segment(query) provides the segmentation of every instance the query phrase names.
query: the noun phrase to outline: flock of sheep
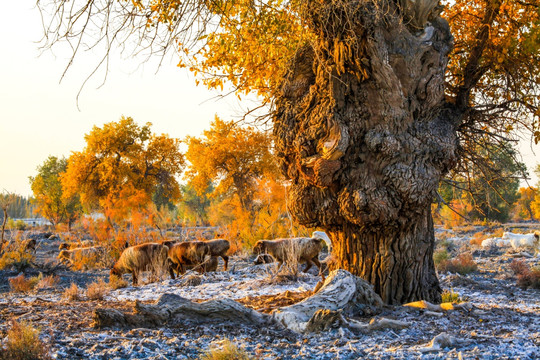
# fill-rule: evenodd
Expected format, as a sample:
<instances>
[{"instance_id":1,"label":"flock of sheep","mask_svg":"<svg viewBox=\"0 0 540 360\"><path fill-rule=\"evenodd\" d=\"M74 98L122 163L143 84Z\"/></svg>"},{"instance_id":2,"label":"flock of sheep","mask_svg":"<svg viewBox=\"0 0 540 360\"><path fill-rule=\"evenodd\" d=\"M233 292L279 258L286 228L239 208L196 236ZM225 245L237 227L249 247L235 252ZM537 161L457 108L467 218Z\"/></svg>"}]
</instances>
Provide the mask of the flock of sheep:
<instances>
[{"instance_id":1,"label":"flock of sheep","mask_svg":"<svg viewBox=\"0 0 540 360\"><path fill-rule=\"evenodd\" d=\"M230 242L225 239L214 239L205 241L166 241L129 246L124 250L110 271L110 275L120 277L124 274L132 274L133 285L137 285L140 274L144 271L151 271L153 279L159 273L164 271L169 273L172 279L183 274L188 270L193 270L203 273L217 270L219 256L224 260L224 270L227 271L229 258L227 254L230 248ZM322 231L315 231L309 239L304 237L270 240L258 240L253 249L253 253L259 256L255 262L257 264L276 261L278 270L285 263L290 263L294 266L301 263L306 263L305 271L309 270L314 264L319 270L319 275L324 279L324 267L319 258L324 242L331 250L331 242L328 236ZM535 255L540 254L540 231L528 234L517 234L505 231L502 238L492 238L482 241L482 247L503 246L511 246L516 250L521 249L532 250ZM90 241L80 243L78 248L70 249L68 244L61 244L58 258L62 261L74 262L76 258L89 257L96 257L104 253L104 248L99 246L92 246Z\"/></svg>"},{"instance_id":2,"label":"flock of sheep","mask_svg":"<svg viewBox=\"0 0 540 360\"><path fill-rule=\"evenodd\" d=\"M534 233L524 234L518 234L510 232L504 232L502 238L497 237L491 238L486 239L482 241L481 246L485 248L507 246L511 246L515 251L523 249L531 251L535 254L534 255L540 254L540 231L535 231Z\"/></svg>"},{"instance_id":3,"label":"flock of sheep","mask_svg":"<svg viewBox=\"0 0 540 360\"><path fill-rule=\"evenodd\" d=\"M204 241L167 241L147 243L126 247L110 271L110 276L120 277L124 274L131 274L133 285L137 285L140 275L144 271L150 271L153 279L159 273L168 272L173 279L191 269L202 273L217 270L219 256L224 260L224 270L227 270L229 258L227 254L230 248L230 242L225 239L215 239ZM271 240L258 240L253 249L253 253L261 256L255 263L277 261L278 270L286 263L290 263L294 266L301 263L307 263L304 271L308 271L313 265L319 267L319 274L324 278L323 267L319 259L319 255L325 243L331 250L331 242L328 236L323 231L315 231L310 238L303 237ZM59 260L73 263L77 258L97 256L103 253L104 248L99 246L93 246L89 243L77 248L69 249L69 245L60 244Z\"/></svg>"}]
</instances>

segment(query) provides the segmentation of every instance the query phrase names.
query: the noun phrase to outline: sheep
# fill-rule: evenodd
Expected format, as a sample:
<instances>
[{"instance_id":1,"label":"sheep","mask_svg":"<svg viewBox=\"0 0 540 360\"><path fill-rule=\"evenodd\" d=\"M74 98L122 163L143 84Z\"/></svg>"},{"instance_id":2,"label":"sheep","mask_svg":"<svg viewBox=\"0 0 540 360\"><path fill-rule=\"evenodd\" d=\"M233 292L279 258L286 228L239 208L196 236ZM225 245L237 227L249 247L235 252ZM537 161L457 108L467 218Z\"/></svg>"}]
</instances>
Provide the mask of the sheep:
<instances>
[{"instance_id":1,"label":"sheep","mask_svg":"<svg viewBox=\"0 0 540 360\"><path fill-rule=\"evenodd\" d=\"M196 266L204 262L205 256L210 254L210 249L209 245L201 241L189 241L174 244L168 251L169 271L172 279L175 278L174 274L175 270L178 275L185 273L187 266Z\"/></svg>"},{"instance_id":2,"label":"sheep","mask_svg":"<svg viewBox=\"0 0 540 360\"><path fill-rule=\"evenodd\" d=\"M147 243L129 247L123 251L118 260L112 268L110 272L110 276L116 276L120 277L125 273L132 273L132 278L133 286L137 286L139 276L141 272L150 270L152 274L152 277L156 277L158 271L167 269L168 247L158 243Z\"/></svg>"},{"instance_id":3,"label":"sheep","mask_svg":"<svg viewBox=\"0 0 540 360\"><path fill-rule=\"evenodd\" d=\"M61 262L68 262L72 264L76 261L77 258L97 257L103 253L104 249L102 246L94 246L96 247L76 248L69 250L61 250L57 257Z\"/></svg>"},{"instance_id":4,"label":"sheep","mask_svg":"<svg viewBox=\"0 0 540 360\"><path fill-rule=\"evenodd\" d=\"M59 250L61 250L66 249L66 250L78 248L85 248L94 246L94 242L91 240L84 240L78 243L72 243L64 242L59 245Z\"/></svg>"},{"instance_id":5,"label":"sheep","mask_svg":"<svg viewBox=\"0 0 540 360\"><path fill-rule=\"evenodd\" d=\"M540 231L535 231L534 233L526 234L517 234L509 232L503 232L503 239L508 239L513 249L516 250L523 248L529 249L533 250L535 255L540 253Z\"/></svg>"},{"instance_id":6,"label":"sheep","mask_svg":"<svg viewBox=\"0 0 540 360\"><path fill-rule=\"evenodd\" d=\"M265 264L274 262L274 260L271 255L265 254L259 254L255 260L254 259L254 264L257 265L261 264Z\"/></svg>"},{"instance_id":7,"label":"sheep","mask_svg":"<svg viewBox=\"0 0 540 360\"><path fill-rule=\"evenodd\" d=\"M323 240L331 250L331 241L325 233L320 231L314 231L311 238L296 238L269 240L259 240L254 246L253 251L254 255L269 254L278 262L277 270L281 268L284 262L291 262L306 263L306 268L302 271L306 272L315 264L319 269L319 273L324 281L324 276L323 269L318 258L319 254L323 247Z\"/></svg>"},{"instance_id":8,"label":"sheep","mask_svg":"<svg viewBox=\"0 0 540 360\"><path fill-rule=\"evenodd\" d=\"M189 270L193 270L197 271L202 274L208 272L213 272L217 271L218 264L220 259L216 256L211 256L209 259L200 264L195 266L191 265L186 265L185 268Z\"/></svg>"},{"instance_id":9,"label":"sheep","mask_svg":"<svg viewBox=\"0 0 540 360\"><path fill-rule=\"evenodd\" d=\"M23 246L25 251L32 253L34 253L36 250L37 243L36 239L28 239L23 242Z\"/></svg>"},{"instance_id":10,"label":"sheep","mask_svg":"<svg viewBox=\"0 0 540 360\"><path fill-rule=\"evenodd\" d=\"M210 256L215 257L221 257L224 261L224 271L227 271L229 257L226 254L230 248L230 242L225 239L215 239L209 240L204 242L209 245L210 249Z\"/></svg>"},{"instance_id":11,"label":"sheep","mask_svg":"<svg viewBox=\"0 0 540 360\"><path fill-rule=\"evenodd\" d=\"M510 241L506 239L496 237L494 238L489 238L482 241L481 246L485 248L494 247L510 246Z\"/></svg>"}]
</instances>

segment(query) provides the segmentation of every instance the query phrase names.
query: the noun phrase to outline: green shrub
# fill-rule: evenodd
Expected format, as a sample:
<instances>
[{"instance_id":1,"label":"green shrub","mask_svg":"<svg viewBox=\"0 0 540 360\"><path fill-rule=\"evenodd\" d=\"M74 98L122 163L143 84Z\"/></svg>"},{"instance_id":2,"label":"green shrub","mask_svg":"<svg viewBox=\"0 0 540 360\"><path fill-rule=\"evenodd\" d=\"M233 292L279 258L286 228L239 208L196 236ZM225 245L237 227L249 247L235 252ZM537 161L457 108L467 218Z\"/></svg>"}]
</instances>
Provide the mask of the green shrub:
<instances>
[{"instance_id":1,"label":"green shrub","mask_svg":"<svg viewBox=\"0 0 540 360\"><path fill-rule=\"evenodd\" d=\"M464 299L460 297L459 293L453 291L453 289L449 289L451 290L444 290L442 294L441 293L443 303L449 302L452 303L460 303L464 302Z\"/></svg>"}]
</instances>

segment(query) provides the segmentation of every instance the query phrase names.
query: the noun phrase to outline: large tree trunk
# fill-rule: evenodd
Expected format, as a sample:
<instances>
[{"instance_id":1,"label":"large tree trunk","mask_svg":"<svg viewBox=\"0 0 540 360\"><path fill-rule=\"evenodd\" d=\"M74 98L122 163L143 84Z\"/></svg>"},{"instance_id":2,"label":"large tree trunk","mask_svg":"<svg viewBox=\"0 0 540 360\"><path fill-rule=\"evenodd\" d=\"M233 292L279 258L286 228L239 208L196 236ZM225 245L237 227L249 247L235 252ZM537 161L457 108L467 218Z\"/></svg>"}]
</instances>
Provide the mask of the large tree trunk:
<instances>
[{"instance_id":1,"label":"large tree trunk","mask_svg":"<svg viewBox=\"0 0 540 360\"><path fill-rule=\"evenodd\" d=\"M440 290L432 258L434 240L431 207L439 181L456 163L457 154L456 120L459 115L444 98L444 76L448 58L453 42L448 25L434 9L438 1L420 0L403 10L393 1L335 1L309 2L303 15L307 24L316 35L316 40L300 49L292 60L282 85L282 94L276 101L274 128L277 155L283 172L292 182L289 198L289 208L296 220L305 225L324 228L330 233L334 246L335 265L369 281L386 303L403 303L422 299L434 302L440 301Z\"/></svg>"},{"instance_id":2,"label":"large tree trunk","mask_svg":"<svg viewBox=\"0 0 540 360\"><path fill-rule=\"evenodd\" d=\"M414 299L423 299L440 300L440 289L434 267L433 258L434 236L431 212L427 211L424 218L412 223L408 229L389 228L381 231L372 231L353 225L345 226L338 231L331 231L335 246L334 251L336 260L333 267L347 269L373 284L375 290L385 302L401 304Z\"/></svg>"}]
</instances>

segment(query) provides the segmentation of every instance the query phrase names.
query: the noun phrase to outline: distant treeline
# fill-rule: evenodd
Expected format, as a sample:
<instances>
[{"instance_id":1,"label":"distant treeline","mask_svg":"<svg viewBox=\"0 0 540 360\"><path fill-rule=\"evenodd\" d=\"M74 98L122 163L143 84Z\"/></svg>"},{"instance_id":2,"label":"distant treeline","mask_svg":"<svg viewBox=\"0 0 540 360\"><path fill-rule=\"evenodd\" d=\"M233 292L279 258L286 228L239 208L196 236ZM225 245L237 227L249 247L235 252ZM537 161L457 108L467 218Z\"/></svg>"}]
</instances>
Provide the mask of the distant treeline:
<instances>
[{"instance_id":1,"label":"distant treeline","mask_svg":"<svg viewBox=\"0 0 540 360\"><path fill-rule=\"evenodd\" d=\"M31 199L23 196L17 195L12 195L16 198L11 203L8 208L8 218L26 218L35 217L35 205L31 203ZM0 221L4 220L3 219L3 213L4 212L0 211Z\"/></svg>"}]
</instances>

